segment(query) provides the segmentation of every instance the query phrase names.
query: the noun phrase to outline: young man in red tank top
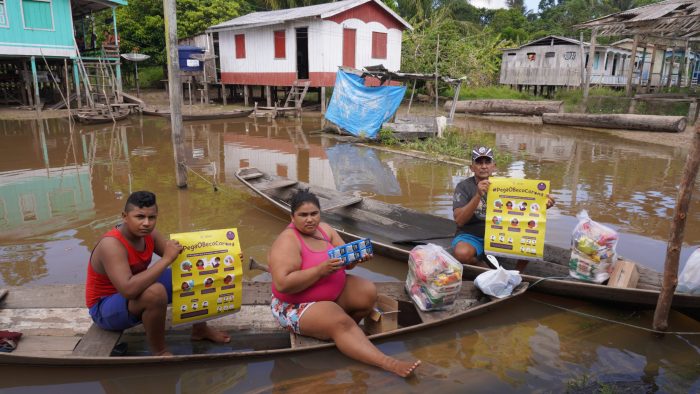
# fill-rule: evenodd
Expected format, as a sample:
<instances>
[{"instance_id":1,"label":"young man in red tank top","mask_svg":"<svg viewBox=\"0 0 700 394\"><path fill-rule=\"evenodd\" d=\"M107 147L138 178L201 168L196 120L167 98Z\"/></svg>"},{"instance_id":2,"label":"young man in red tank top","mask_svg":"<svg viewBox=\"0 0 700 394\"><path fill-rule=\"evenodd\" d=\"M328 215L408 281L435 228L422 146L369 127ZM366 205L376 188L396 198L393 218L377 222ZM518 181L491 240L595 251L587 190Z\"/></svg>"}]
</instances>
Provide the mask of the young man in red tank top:
<instances>
[{"instance_id":1,"label":"young man in red tank top","mask_svg":"<svg viewBox=\"0 0 700 394\"><path fill-rule=\"evenodd\" d=\"M129 196L122 214L122 223L103 236L92 252L88 266L86 286L86 304L95 323L103 329L112 330L122 330L143 323L149 345L154 355L171 355L166 348L164 336L167 305L171 302L172 291L170 266L183 248L177 241L167 240L155 229L158 212L155 194L145 191L137 191ZM205 323L198 323L193 325L192 340L206 339L219 343L227 343L231 339L226 333L214 330ZM153 253L162 257L156 263L150 264Z\"/></svg>"}]
</instances>

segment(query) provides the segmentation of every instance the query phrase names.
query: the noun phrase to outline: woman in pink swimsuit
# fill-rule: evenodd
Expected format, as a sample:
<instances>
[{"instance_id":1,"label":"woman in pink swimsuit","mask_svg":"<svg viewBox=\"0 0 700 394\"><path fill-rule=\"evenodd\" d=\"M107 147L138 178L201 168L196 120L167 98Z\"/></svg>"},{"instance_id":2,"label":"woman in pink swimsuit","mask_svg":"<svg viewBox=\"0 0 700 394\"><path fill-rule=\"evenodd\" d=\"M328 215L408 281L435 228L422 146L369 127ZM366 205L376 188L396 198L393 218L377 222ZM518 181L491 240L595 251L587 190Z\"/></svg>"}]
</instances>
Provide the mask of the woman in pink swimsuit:
<instances>
[{"instance_id":1,"label":"woman in pink swimsuit","mask_svg":"<svg viewBox=\"0 0 700 394\"><path fill-rule=\"evenodd\" d=\"M273 295L271 305L272 312L282 327L299 334L325 340L333 340L340 351L350 358L379 367L403 377L410 376L421 361L406 362L385 355L368 340L358 323L372 311L377 299L376 286L369 280L344 273L372 256L345 266L339 259L329 259L327 251L345 243L335 230L320 221L320 204L318 198L307 190L301 190L294 195L291 202L291 223L278 237L272 245L269 261Z\"/></svg>"}]
</instances>

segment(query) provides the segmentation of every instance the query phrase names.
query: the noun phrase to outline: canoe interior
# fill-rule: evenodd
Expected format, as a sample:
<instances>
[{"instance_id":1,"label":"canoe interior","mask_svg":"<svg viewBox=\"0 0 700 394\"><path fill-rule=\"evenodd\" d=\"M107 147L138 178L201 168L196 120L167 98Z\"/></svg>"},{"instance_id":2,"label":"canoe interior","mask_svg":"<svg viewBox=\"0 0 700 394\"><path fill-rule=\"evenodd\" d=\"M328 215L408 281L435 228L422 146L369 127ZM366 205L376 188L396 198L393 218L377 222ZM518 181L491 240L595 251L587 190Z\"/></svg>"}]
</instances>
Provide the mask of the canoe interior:
<instances>
[{"instance_id":1,"label":"canoe interior","mask_svg":"<svg viewBox=\"0 0 700 394\"><path fill-rule=\"evenodd\" d=\"M362 238L371 238L376 253L407 262L409 252L415 245L423 243L435 243L449 250L456 226L452 220L367 198L352 204L329 210L323 208L355 197L349 194L296 181L290 182L284 178L265 173L255 168L243 168L237 174L238 179L258 194L287 212L292 195L299 189L308 188L319 197L324 220L341 233L346 241ZM570 249L545 244L543 259L530 261L527 267L522 273L523 279L534 284L533 289L554 294L598 300L611 300L632 305L654 306L657 302L662 280L662 274L637 264L640 277L636 288L617 288L577 280L569 276ZM700 297L676 293L672 305L679 309L688 308L700 311ZM465 265L465 278L472 279L488 269ZM514 269L517 260L499 257L499 261L506 269Z\"/></svg>"},{"instance_id":2,"label":"canoe interior","mask_svg":"<svg viewBox=\"0 0 700 394\"><path fill-rule=\"evenodd\" d=\"M15 352L7 354L0 353L0 364L51 365L112 365L262 357L334 347L334 343L320 341L304 337L293 346L293 337L280 327L269 311L270 289L268 282L244 282L242 307L240 312L210 321L211 326L231 332L232 343L224 345L189 341L189 328L174 328L167 322L166 342L177 355L173 357L149 357L142 325L123 332L120 343L114 351L128 349L119 356L95 355L89 351L103 352L105 347L97 343L81 347L81 343L86 340L87 333L95 328L84 305L84 285L49 285L38 287L23 287L11 288L8 297L0 306L0 324L10 329L23 332L23 336ZM455 305L446 311L424 312L417 309L405 292L403 282L376 282L378 292L399 301L398 329L369 336L373 340L401 335L484 313L523 294L527 287L527 283L523 283L512 296L502 299L492 299L486 296L469 281L464 281Z\"/></svg>"}]
</instances>

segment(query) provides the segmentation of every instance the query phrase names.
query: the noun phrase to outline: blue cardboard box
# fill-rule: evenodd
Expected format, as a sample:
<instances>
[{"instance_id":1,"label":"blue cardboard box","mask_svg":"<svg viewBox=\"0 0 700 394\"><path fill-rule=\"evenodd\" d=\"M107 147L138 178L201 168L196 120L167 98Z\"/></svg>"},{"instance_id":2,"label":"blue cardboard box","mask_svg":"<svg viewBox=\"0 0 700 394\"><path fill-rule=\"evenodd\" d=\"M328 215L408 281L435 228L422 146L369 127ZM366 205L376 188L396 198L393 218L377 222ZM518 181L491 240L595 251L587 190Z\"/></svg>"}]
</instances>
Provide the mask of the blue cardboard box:
<instances>
[{"instance_id":1,"label":"blue cardboard box","mask_svg":"<svg viewBox=\"0 0 700 394\"><path fill-rule=\"evenodd\" d=\"M371 240L367 238L351 242L328 251L329 258L340 258L345 266L350 264L368 255L373 253L372 248Z\"/></svg>"}]
</instances>

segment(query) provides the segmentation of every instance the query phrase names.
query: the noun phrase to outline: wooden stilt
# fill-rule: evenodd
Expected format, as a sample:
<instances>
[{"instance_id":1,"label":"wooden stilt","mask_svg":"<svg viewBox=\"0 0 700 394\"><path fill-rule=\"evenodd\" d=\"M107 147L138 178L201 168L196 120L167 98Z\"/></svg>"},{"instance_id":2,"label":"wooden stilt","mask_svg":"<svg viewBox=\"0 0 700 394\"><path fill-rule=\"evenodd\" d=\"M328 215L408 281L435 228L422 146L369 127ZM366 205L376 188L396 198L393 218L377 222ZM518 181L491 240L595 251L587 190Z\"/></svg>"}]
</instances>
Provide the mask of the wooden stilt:
<instances>
[{"instance_id":1,"label":"wooden stilt","mask_svg":"<svg viewBox=\"0 0 700 394\"><path fill-rule=\"evenodd\" d=\"M39 88L37 71L36 64L36 60L34 56L32 56L30 61L31 63L32 76L34 88L34 101L35 107L37 114L41 114L41 103L39 95Z\"/></svg>"},{"instance_id":2,"label":"wooden stilt","mask_svg":"<svg viewBox=\"0 0 700 394\"><path fill-rule=\"evenodd\" d=\"M264 87L264 92L266 99L266 104L269 108L272 104L271 89L272 88L268 85Z\"/></svg>"},{"instance_id":3,"label":"wooden stilt","mask_svg":"<svg viewBox=\"0 0 700 394\"><path fill-rule=\"evenodd\" d=\"M244 91L244 106L247 107L248 107L249 103L249 89L248 85L244 85L243 87Z\"/></svg>"},{"instance_id":4,"label":"wooden stilt","mask_svg":"<svg viewBox=\"0 0 700 394\"><path fill-rule=\"evenodd\" d=\"M324 86L319 89L321 89L320 93L321 101L321 113L324 114L326 113L326 87Z\"/></svg>"},{"instance_id":5,"label":"wooden stilt","mask_svg":"<svg viewBox=\"0 0 700 394\"><path fill-rule=\"evenodd\" d=\"M680 182L678 199L677 200L667 249L662 287L654 315L653 328L660 331L666 331L668 327L668 316L678 280L678 266L687 217L695 181L700 165L700 124L697 124L695 130L692 147L687 159Z\"/></svg>"},{"instance_id":6,"label":"wooden stilt","mask_svg":"<svg viewBox=\"0 0 700 394\"><path fill-rule=\"evenodd\" d=\"M639 36L637 33L634 37L632 50L629 63L629 68L627 71L627 76L625 92L626 96L629 97L632 95L632 85L634 76L635 66L635 62L638 44L639 44Z\"/></svg>"},{"instance_id":7,"label":"wooden stilt","mask_svg":"<svg viewBox=\"0 0 700 394\"><path fill-rule=\"evenodd\" d=\"M222 87L221 89L223 101L223 105L226 106L227 104L227 96L228 94L226 90L226 85L222 83Z\"/></svg>"}]
</instances>

